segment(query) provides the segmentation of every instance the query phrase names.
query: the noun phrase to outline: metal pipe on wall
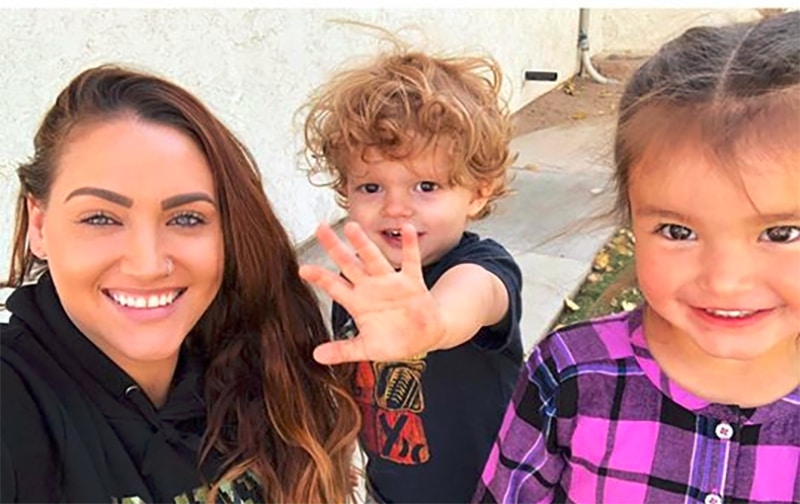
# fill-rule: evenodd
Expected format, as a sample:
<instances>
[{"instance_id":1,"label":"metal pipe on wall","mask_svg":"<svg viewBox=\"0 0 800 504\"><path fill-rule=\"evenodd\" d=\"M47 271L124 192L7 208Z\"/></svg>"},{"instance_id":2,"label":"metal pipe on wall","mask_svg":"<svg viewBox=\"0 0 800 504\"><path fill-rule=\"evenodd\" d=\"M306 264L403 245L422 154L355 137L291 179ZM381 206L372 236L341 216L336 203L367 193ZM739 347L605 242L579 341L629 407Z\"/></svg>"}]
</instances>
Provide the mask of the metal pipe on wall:
<instances>
[{"instance_id":1,"label":"metal pipe on wall","mask_svg":"<svg viewBox=\"0 0 800 504\"><path fill-rule=\"evenodd\" d=\"M589 9L581 8L579 11L579 27L578 46L581 52L581 69L580 73L583 77L587 72L591 78L597 82L604 84L617 82L616 80L603 76L593 65L589 53L589 40L588 35L589 13Z\"/></svg>"}]
</instances>

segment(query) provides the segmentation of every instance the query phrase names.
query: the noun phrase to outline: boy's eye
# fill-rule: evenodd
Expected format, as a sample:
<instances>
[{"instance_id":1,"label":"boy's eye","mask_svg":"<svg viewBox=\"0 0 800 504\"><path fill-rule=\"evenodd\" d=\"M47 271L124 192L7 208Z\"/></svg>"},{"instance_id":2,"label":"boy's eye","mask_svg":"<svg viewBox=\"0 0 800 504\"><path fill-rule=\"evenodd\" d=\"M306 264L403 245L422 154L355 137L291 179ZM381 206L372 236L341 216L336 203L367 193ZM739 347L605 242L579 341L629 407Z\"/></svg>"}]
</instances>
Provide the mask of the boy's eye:
<instances>
[{"instance_id":1,"label":"boy's eye","mask_svg":"<svg viewBox=\"0 0 800 504\"><path fill-rule=\"evenodd\" d=\"M691 240L696 239L695 233L689 228L684 226L673 224L663 224L656 229L657 233L670 240L679 241Z\"/></svg>"},{"instance_id":2,"label":"boy's eye","mask_svg":"<svg viewBox=\"0 0 800 504\"><path fill-rule=\"evenodd\" d=\"M422 192L431 192L436 190L440 186L436 183L431 181L422 181L417 184L417 189Z\"/></svg>"},{"instance_id":3,"label":"boy's eye","mask_svg":"<svg viewBox=\"0 0 800 504\"><path fill-rule=\"evenodd\" d=\"M778 243L791 243L800 240L800 226L786 226L778 226L769 228L762 232L758 239L761 241L766 241Z\"/></svg>"},{"instance_id":4,"label":"boy's eye","mask_svg":"<svg viewBox=\"0 0 800 504\"><path fill-rule=\"evenodd\" d=\"M175 216L169 221L168 225L175 225L181 227L189 227L189 228L204 224L206 223L203 217L196 213L192 212L185 212Z\"/></svg>"},{"instance_id":5,"label":"boy's eye","mask_svg":"<svg viewBox=\"0 0 800 504\"><path fill-rule=\"evenodd\" d=\"M366 183L357 187L357 191L358 191L370 194L375 193L379 191L380 187L378 184L374 183Z\"/></svg>"},{"instance_id":6,"label":"boy's eye","mask_svg":"<svg viewBox=\"0 0 800 504\"><path fill-rule=\"evenodd\" d=\"M102 226L119 225L119 222L113 219L104 213L98 212L82 219L78 222L92 226Z\"/></svg>"}]
</instances>

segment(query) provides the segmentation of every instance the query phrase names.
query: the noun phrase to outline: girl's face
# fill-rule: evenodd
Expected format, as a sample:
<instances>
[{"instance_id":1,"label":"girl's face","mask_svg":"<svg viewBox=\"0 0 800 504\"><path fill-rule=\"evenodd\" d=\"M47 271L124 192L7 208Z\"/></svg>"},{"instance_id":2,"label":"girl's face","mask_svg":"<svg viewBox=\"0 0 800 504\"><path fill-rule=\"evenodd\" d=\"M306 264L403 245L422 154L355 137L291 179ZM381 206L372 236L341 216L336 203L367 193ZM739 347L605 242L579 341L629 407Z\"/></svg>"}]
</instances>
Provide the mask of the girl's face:
<instances>
[{"instance_id":1,"label":"girl's face","mask_svg":"<svg viewBox=\"0 0 800 504\"><path fill-rule=\"evenodd\" d=\"M633 229L636 240L636 267L640 287L654 315L662 320L656 326L665 328L663 336L686 342L713 358L747 361L794 350L800 329L800 148L775 154L750 152L737 171L715 165L697 145L673 153L668 159L646 159L633 167L629 191Z\"/></svg>"},{"instance_id":2,"label":"girl's face","mask_svg":"<svg viewBox=\"0 0 800 504\"><path fill-rule=\"evenodd\" d=\"M38 257L46 258L57 292L68 316L83 334L135 379L153 370L173 370L181 343L214 299L221 283L223 267L223 239L211 171L203 154L188 136L172 128L131 117L81 125L66 138L58 163L47 206L35 201L28 201L30 215L29 238L31 249Z\"/></svg>"}]
</instances>

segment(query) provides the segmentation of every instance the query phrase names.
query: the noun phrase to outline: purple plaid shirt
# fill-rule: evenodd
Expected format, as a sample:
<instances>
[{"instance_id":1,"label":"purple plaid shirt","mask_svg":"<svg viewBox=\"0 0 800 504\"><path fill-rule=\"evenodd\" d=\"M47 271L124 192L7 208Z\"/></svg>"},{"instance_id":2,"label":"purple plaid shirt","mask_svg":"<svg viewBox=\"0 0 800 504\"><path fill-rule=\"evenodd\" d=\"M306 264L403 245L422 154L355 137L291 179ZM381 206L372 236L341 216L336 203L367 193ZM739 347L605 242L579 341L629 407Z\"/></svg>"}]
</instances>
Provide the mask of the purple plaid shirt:
<instances>
[{"instance_id":1,"label":"purple plaid shirt","mask_svg":"<svg viewBox=\"0 0 800 504\"><path fill-rule=\"evenodd\" d=\"M582 323L549 336L538 345L525 366L483 472L474 502L589 502L724 503L732 502L779 503L800 502L800 388L769 405L748 409L706 402L686 391L662 373L646 346L642 329L642 310Z\"/></svg>"}]
</instances>

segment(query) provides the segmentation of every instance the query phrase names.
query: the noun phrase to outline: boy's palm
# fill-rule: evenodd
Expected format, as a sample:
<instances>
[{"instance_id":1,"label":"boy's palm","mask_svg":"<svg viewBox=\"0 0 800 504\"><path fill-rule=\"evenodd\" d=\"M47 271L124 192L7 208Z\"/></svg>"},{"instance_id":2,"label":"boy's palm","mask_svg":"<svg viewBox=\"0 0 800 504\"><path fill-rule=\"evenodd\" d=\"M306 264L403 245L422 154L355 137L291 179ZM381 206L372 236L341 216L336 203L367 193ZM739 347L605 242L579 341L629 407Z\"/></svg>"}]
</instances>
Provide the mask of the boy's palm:
<instances>
[{"instance_id":1,"label":"boy's palm","mask_svg":"<svg viewBox=\"0 0 800 504\"><path fill-rule=\"evenodd\" d=\"M321 225L317 231L318 241L341 270L340 275L319 266L303 265L300 270L301 277L318 286L350 313L359 331L354 339L325 343L315 348L314 359L323 364L363 361L390 361L407 359L433 348L444 336L444 323L433 296L424 283L416 231L412 225L407 224L402 227L402 262L400 270L396 270L357 224L349 222L343 230L353 249L340 240L329 226Z\"/></svg>"}]
</instances>

